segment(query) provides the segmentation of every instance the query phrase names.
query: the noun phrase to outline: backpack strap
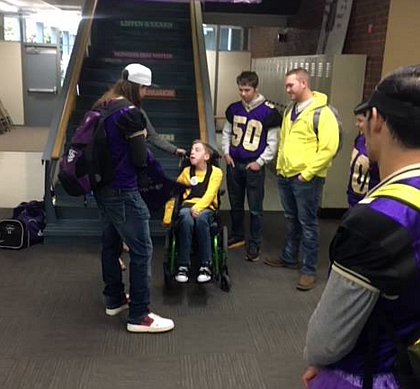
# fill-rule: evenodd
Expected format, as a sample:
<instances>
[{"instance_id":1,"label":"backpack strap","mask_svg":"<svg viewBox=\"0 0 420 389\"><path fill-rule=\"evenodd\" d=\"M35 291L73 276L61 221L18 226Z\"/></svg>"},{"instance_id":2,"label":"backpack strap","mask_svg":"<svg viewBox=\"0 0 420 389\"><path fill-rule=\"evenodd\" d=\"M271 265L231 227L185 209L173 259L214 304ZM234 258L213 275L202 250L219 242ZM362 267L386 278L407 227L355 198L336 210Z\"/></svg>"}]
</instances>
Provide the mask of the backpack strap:
<instances>
[{"instance_id":1,"label":"backpack strap","mask_svg":"<svg viewBox=\"0 0 420 389\"><path fill-rule=\"evenodd\" d=\"M313 129L317 139L318 142L319 140L318 136L319 128L319 123L321 111L323 107L319 107L314 110L313 119Z\"/></svg>"},{"instance_id":2,"label":"backpack strap","mask_svg":"<svg viewBox=\"0 0 420 389\"><path fill-rule=\"evenodd\" d=\"M131 106L132 105L134 105L126 99L118 99L111 103L109 107L102 107L98 109L101 115L100 121L101 125L106 119L114 114L123 108Z\"/></svg>"},{"instance_id":3,"label":"backpack strap","mask_svg":"<svg viewBox=\"0 0 420 389\"><path fill-rule=\"evenodd\" d=\"M363 380L362 389L373 389L373 378L376 362L376 351L378 344L379 339L378 336L378 316L374 314L369 317L367 324L367 329L368 347L365 356L363 374Z\"/></svg>"},{"instance_id":4,"label":"backpack strap","mask_svg":"<svg viewBox=\"0 0 420 389\"><path fill-rule=\"evenodd\" d=\"M283 112L283 117L286 117L291 110L292 110L295 103L294 102L290 102L292 103L289 103Z\"/></svg>"}]
</instances>

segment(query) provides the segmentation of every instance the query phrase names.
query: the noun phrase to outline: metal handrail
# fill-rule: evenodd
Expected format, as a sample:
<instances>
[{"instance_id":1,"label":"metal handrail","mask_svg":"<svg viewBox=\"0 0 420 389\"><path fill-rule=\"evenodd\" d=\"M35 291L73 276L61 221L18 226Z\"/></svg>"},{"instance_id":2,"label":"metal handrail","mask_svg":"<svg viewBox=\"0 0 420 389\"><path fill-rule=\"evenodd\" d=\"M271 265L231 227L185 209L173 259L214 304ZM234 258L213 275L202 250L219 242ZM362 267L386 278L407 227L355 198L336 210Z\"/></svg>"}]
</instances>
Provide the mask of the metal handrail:
<instances>
[{"instance_id":1,"label":"metal handrail","mask_svg":"<svg viewBox=\"0 0 420 389\"><path fill-rule=\"evenodd\" d=\"M199 118L200 134L200 138L215 148L217 148L215 130L211 93L207 60L206 54L204 33L202 27L202 16L201 3L198 1L192 1L190 4L194 61L197 101L197 105Z\"/></svg>"},{"instance_id":2,"label":"metal handrail","mask_svg":"<svg viewBox=\"0 0 420 389\"><path fill-rule=\"evenodd\" d=\"M91 26L98 0L86 0L82 15L82 19L79 25L74 47L71 56L62 89L57 103L56 110L57 114L53 118L46 147L43 156L43 161L58 160L61 154L69 121L75 106L77 94L77 87L84 59L90 39Z\"/></svg>"}]
</instances>

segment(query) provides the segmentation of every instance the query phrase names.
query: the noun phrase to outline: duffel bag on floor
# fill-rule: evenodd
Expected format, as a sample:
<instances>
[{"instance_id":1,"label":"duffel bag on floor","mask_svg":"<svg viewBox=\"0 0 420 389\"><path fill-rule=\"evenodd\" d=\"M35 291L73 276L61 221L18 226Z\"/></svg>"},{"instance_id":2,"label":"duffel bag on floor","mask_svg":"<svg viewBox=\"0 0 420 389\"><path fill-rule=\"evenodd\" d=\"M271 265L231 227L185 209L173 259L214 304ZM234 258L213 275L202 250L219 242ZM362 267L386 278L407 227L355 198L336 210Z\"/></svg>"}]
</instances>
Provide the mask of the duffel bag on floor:
<instances>
[{"instance_id":1,"label":"duffel bag on floor","mask_svg":"<svg viewBox=\"0 0 420 389\"><path fill-rule=\"evenodd\" d=\"M24 225L20 220L12 219L4 219L0 221L0 248L13 249L19 249L27 247L27 241L25 241L25 229Z\"/></svg>"}]
</instances>

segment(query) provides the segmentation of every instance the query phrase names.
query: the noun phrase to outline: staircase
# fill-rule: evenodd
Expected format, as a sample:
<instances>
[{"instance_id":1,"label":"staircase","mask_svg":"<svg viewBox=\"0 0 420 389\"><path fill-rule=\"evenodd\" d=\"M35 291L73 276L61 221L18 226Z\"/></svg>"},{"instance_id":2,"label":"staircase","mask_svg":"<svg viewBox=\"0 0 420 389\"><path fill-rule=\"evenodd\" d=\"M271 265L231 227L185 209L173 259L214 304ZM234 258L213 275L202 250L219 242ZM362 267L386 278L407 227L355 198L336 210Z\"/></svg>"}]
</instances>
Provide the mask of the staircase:
<instances>
[{"instance_id":1,"label":"staircase","mask_svg":"<svg viewBox=\"0 0 420 389\"><path fill-rule=\"evenodd\" d=\"M113 83L119 79L123 68L130 63L138 62L152 69L153 83L158 84L158 88L149 90L149 94L142 104L157 132L166 139L177 146L188 149L193 139L200 138L196 93L190 8L188 3L153 2L126 0L98 0L91 29L91 37L87 55L84 59L78 83L78 93L75 106L70 118L66 133L66 145L70 141L85 112L90 109L92 105ZM101 231L96 203L90 195L86 199L69 197L56 181L54 185L53 209L54 215L50 215L45 232L45 236L93 236L100 235ZM168 154L149 145L157 158L163 165L166 173L174 179L178 174L178 157ZM151 222L151 230L154 235L163 233L161 226L162 211L152 215Z\"/></svg>"}]
</instances>

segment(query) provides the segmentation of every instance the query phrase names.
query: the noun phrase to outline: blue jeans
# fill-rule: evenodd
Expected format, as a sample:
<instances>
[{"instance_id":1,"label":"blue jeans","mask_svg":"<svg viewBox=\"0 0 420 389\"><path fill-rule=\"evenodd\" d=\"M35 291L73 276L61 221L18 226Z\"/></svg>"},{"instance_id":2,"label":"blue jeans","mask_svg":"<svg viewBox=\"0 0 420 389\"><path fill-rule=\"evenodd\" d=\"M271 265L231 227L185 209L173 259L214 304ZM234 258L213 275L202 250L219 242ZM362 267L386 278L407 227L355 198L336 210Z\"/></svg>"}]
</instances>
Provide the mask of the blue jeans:
<instances>
[{"instance_id":1,"label":"blue jeans","mask_svg":"<svg viewBox=\"0 0 420 389\"><path fill-rule=\"evenodd\" d=\"M319 248L319 230L317 212L325 179L318 177L314 177L310 182L303 182L298 180L297 176L288 178L278 177L278 186L280 197L284 210L284 215L286 219L286 233L284 245L280 256L283 260L291 264L297 263L300 243L302 243L303 259L303 265L301 270L303 274L314 275L317 269L317 259Z\"/></svg>"},{"instance_id":2,"label":"blue jeans","mask_svg":"<svg viewBox=\"0 0 420 389\"><path fill-rule=\"evenodd\" d=\"M235 160L235 169L227 165L227 186L229 195L229 199L231 207L232 237L239 239L244 239L244 208L245 194L246 192L250 214L250 236L249 243L254 245L260 248L261 242L262 221L263 209L264 191L265 171L263 166L259 171L254 171L246 168L247 163L242 163Z\"/></svg>"},{"instance_id":3,"label":"blue jeans","mask_svg":"<svg viewBox=\"0 0 420 389\"><path fill-rule=\"evenodd\" d=\"M122 239L129 248L130 261L129 268L129 273L130 286L129 290L130 298L128 322L137 323L149 313L148 265L152 256L152 245L149 228L149 211L138 190L133 189L110 195L95 194L96 199L103 223L102 244L102 270L105 287L103 293L108 307L118 306L125 298L124 285L122 281L122 271L118 260L120 253Z\"/></svg>"},{"instance_id":4,"label":"blue jeans","mask_svg":"<svg viewBox=\"0 0 420 389\"><path fill-rule=\"evenodd\" d=\"M193 218L191 214L191 208L184 207L180 209L177 221L177 225L179 246L179 251L178 266L190 267L190 257L192 241L195 229L195 235L198 248L198 258L200 262L200 266L210 266L212 259L211 242L210 227L214 219L214 211L207 209L202 211L198 217Z\"/></svg>"}]
</instances>

